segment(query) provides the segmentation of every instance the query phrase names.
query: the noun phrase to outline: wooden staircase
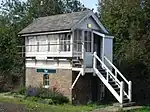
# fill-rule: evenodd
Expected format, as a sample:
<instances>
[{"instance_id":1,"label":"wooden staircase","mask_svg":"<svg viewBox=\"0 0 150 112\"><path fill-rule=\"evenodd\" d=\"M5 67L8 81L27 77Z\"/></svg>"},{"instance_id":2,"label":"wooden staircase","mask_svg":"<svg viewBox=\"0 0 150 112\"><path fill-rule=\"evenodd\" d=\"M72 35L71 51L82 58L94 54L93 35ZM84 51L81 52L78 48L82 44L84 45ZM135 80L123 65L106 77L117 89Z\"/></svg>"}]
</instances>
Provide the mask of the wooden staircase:
<instances>
[{"instance_id":1,"label":"wooden staircase","mask_svg":"<svg viewBox=\"0 0 150 112\"><path fill-rule=\"evenodd\" d=\"M107 67L106 64L97 56L96 51L93 55L93 68L92 68L94 73L93 74L97 75L97 76L108 89L112 94L118 101L121 105L129 103L131 103L132 99L132 82L127 80L115 66L105 57L104 58L106 63L107 61ZM77 59L73 59L72 62L73 67L80 68L84 68L82 63L81 60ZM76 78L71 87L72 90L78 80L80 76L82 76L86 73L85 71L81 69L79 72L79 73ZM100 64L98 67L97 64L97 60ZM115 71L113 74L112 69L116 70ZM109 63L109 67L108 69L108 65Z\"/></svg>"},{"instance_id":2,"label":"wooden staircase","mask_svg":"<svg viewBox=\"0 0 150 112\"><path fill-rule=\"evenodd\" d=\"M83 67L82 66L82 64L80 60L78 59L72 59L72 67L79 68Z\"/></svg>"},{"instance_id":3,"label":"wooden staircase","mask_svg":"<svg viewBox=\"0 0 150 112\"><path fill-rule=\"evenodd\" d=\"M105 57L104 57L107 62L108 65L109 63L109 66L115 70L115 74L113 73L112 72L105 64L96 54L96 53L95 51L93 58L93 68L95 73L100 79L108 89L118 101L121 104L127 103L131 102L132 98L131 100L131 88L132 84L131 81L127 81L127 80L114 65ZM97 59L100 62L101 66L101 68L97 68ZM122 80L118 79L118 76L120 76ZM125 88L124 84L128 85L127 86L127 88Z\"/></svg>"}]
</instances>

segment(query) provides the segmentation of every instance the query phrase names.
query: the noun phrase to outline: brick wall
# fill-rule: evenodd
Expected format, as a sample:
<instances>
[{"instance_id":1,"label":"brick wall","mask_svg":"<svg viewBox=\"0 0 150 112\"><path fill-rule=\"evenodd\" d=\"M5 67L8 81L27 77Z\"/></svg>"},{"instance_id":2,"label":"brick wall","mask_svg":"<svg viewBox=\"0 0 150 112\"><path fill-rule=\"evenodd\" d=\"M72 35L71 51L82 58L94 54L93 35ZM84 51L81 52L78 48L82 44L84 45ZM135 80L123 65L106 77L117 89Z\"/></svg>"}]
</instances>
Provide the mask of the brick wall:
<instances>
[{"instance_id":1,"label":"brick wall","mask_svg":"<svg viewBox=\"0 0 150 112\"><path fill-rule=\"evenodd\" d=\"M100 91L99 91L100 89L98 85L100 85L99 80L96 76L95 78L91 72L91 74L87 74L83 76L80 77L73 89L74 90L70 90L70 88L72 84L76 78L79 72L72 72L72 70L67 70L57 69L56 72L56 74L49 74L50 87L51 89L55 89L62 93L69 98L72 103L75 104L86 104L90 101L97 101L99 99ZM35 68L26 68L26 86L30 86L35 87L41 86L43 83L43 74L41 73L37 73Z\"/></svg>"},{"instance_id":2,"label":"brick wall","mask_svg":"<svg viewBox=\"0 0 150 112\"><path fill-rule=\"evenodd\" d=\"M56 74L49 74L49 78L50 86L51 89L55 89L62 93L66 96L71 100L71 92L70 88L72 83L72 70L64 70L58 69L57 71L56 69ZM27 87L31 85L33 87L39 87L43 85L43 74L41 73L37 73L35 68L26 68L26 85Z\"/></svg>"}]
</instances>

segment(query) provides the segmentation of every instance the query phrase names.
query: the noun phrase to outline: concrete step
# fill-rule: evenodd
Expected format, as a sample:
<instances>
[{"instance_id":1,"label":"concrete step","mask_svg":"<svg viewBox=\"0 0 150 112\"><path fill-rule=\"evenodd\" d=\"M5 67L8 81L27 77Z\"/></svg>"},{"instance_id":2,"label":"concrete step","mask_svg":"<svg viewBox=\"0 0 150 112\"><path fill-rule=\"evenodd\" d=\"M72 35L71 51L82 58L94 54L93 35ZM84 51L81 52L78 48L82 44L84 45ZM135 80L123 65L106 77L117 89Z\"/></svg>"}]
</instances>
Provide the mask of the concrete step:
<instances>
[{"instance_id":1,"label":"concrete step","mask_svg":"<svg viewBox=\"0 0 150 112\"><path fill-rule=\"evenodd\" d=\"M134 102L129 102L121 104L119 103L114 103L113 106L116 107L128 107L135 106L136 103Z\"/></svg>"}]
</instances>

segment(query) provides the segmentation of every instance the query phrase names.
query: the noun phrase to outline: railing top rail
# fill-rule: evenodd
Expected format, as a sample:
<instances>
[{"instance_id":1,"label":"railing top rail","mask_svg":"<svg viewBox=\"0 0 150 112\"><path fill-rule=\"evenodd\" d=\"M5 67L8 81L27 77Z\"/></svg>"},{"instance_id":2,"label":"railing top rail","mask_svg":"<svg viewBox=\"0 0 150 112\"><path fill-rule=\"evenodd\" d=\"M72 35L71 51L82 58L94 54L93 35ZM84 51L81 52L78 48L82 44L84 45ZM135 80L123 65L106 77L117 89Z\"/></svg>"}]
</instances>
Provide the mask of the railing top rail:
<instances>
[{"instance_id":1,"label":"railing top rail","mask_svg":"<svg viewBox=\"0 0 150 112\"><path fill-rule=\"evenodd\" d=\"M64 43L66 44L62 43L57 43L53 42L55 43L51 43L47 44L49 43L43 44L36 44L38 43L33 44L29 45L31 44L27 45L21 45L16 47L20 47L33 46L43 46L56 45L71 45L78 44L83 45L82 41L81 43L73 42L75 43Z\"/></svg>"},{"instance_id":2,"label":"railing top rail","mask_svg":"<svg viewBox=\"0 0 150 112\"><path fill-rule=\"evenodd\" d=\"M122 83L112 74L112 73L109 69L99 58L96 54L95 52L94 55L102 65L103 66L105 67L112 77L116 80L119 85Z\"/></svg>"},{"instance_id":3,"label":"railing top rail","mask_svg":"<svg viewBox=\"0 0 150 112\"><path fill-rule=\"evenodd\" d=\"M106 56L104 56L105 60L115 69L124 81L128 84L129 84L129 82L122 74L112 63L108 60Z\"/></svg>"}]
</instances>

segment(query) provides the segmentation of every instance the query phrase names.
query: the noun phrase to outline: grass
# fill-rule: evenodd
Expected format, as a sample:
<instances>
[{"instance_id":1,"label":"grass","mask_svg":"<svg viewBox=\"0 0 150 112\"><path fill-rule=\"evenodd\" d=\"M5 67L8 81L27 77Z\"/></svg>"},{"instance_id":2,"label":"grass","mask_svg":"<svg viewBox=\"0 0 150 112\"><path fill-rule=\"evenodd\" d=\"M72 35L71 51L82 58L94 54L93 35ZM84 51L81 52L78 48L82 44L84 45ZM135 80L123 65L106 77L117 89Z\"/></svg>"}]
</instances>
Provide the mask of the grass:
<instances>
[{"instance_id":1,"label":"grass","mask_svg":"<svg viewBox=\"0 0 150 112\"><path fill-rule=\"evenodd\" d=\"M7 95L5 94L0 94L0 103L5 103L16 104L20 105L18 104L24 105L25 108L30 112L91 112L92 110L99 109L107 106L105 105L100 105L100 106L92 104L92 105L73 106L68 104L62 105L52 105L44 104L28 100L24 100L23 97L19 98L16 98L8 94ZM132 110L128 111L123 111L126 112L150 112L150 106L143 106L143 108L141 109Z\"/></svg>"},{"instance_id":2,"label":"grass","mask_svg":"<svg viewBox=\"0 0 150 112\"><path fill-rule=\"evenodd\" d=\"M150 106L143 106L143 108L134 110L126 111L124 112L150 112Z\"/></svg>"},{"instance_id":3,"label":"grass","mask_svg":"<svg viewBox=\"0 0 150 112\"><path fill-rule=\"evenodd\" d=\"M93 110L97 108L101 108L105 106L90 105L86 106L73 106L68 104L64 105L51 105L45 104L34 102L32 102L30 101L17 98L11 98L0 96L0 103L4 103L19 104L24 105L27 109L28 110L30 111L28 112L88 112Z\"/></svg>"}]
</instances>

